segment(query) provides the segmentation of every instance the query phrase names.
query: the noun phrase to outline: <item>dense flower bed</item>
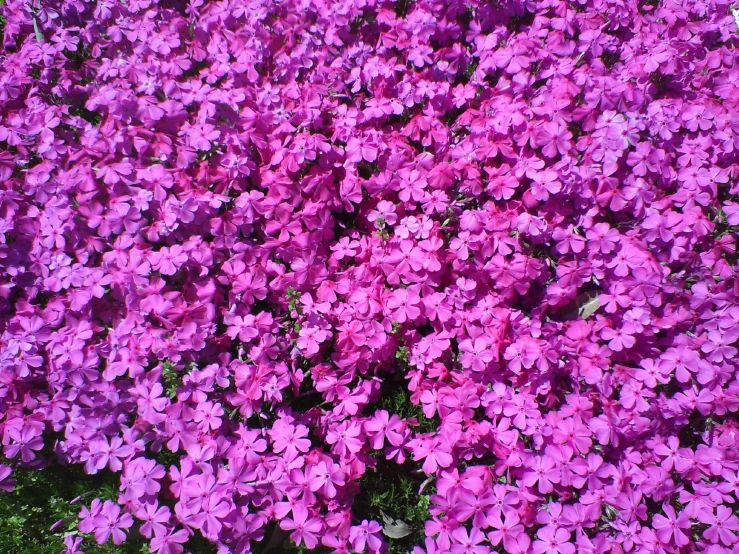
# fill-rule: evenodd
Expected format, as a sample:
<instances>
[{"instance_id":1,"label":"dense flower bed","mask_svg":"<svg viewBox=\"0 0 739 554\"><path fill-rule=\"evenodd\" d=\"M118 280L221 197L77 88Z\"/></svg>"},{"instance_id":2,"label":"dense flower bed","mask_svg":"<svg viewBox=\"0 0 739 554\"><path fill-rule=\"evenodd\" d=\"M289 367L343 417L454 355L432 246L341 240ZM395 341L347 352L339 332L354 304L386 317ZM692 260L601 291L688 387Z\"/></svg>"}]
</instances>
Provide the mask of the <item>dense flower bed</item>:
<instances>
[{"instance_id":1,"label":"dense flower bed","mask_svg":"<svg viewBox=\"0 0 739 554\"><path fill-rule=\"evenodd\" d=\"M113 473L121 488L106 498L83 498L66 553L78 553L89 545L146 538L151 552L179 554L199 535L225 552L280 551L281 531L301 547L335 552L399 552L473 554L737 552L739 430L737 229L739 225L739 33L729 0L537 0L463 1L133 0L7 0L3 13L0 77L0 419L4 465L0 466L0 489L13 490L13 468L79 463L87 474ZM394 474L414 482L412 493L425 501L425 524L414 528L403 513L374 513L366 493Z\"/></svg>"}]
</instances>

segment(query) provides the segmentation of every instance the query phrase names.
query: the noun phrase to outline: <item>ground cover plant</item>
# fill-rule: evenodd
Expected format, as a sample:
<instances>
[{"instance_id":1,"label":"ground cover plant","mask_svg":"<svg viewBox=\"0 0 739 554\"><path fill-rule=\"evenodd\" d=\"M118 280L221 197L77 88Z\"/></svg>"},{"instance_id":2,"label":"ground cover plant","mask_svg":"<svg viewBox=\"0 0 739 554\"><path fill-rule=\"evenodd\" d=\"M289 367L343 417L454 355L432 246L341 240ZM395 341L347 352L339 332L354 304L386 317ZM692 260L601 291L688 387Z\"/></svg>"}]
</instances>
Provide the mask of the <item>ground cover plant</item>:
<instances>
[{"instance_id":1,"label":"ground cover plant","mask_svg":"<svg viewBox=\"0 0 739 554\"><path fill-rule=\"evenodd\" d=\"M397 2L370 0L7 0L0 13L0 551L11 553L291 553L537 554L737 552L739 525L739 281L736 244L739 227L739 7L726 0L404 0Z\"/></svg>"}]
</instances>

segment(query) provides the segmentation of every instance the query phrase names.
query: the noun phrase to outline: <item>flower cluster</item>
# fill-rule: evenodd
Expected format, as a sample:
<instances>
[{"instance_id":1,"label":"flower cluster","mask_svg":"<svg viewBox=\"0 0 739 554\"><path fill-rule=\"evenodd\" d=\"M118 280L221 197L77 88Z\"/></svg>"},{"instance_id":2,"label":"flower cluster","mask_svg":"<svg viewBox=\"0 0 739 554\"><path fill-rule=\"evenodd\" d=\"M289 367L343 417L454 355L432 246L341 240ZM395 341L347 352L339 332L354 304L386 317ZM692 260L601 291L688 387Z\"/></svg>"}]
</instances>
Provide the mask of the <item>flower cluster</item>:
<instances>
[{"instance_id":1,"label":"flower cluster","mask_svg":"<svg viewBox=\"0 0 739 554\"><path fill-rule=\"evenodd\" d=\"M12 468L81 463L87 473L113 472L121 478L116 497L86 500L67 553L80 553L85 541L121 543L133 535L146 537L151 553L180 554L196 534L227 552L249 553L283 532L299 545L334 552L386 552L394 540L383 522L356 509L361 480L386 466L413 475L429 498L428 516L416 554L736 553L739 528L739 271L739 34L729 0L415 0L43 0L9 0L1 8L0 109L0 489L12 489ZM377 404L398 387L406 391L419 417L390 412Z\"/></svg>"}]
</instances>

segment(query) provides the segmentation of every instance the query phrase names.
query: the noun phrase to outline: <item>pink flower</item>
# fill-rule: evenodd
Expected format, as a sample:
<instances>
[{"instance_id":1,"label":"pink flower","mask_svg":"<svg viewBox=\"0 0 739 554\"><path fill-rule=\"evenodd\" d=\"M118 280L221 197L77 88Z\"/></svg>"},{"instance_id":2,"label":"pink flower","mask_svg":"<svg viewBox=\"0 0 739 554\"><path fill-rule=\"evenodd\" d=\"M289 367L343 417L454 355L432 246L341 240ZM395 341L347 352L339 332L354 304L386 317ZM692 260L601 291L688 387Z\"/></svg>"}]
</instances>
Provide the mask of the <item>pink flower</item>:
<instances>
[{"instance_id":1,"label":"pink flower","mask_svg":"<svg viewBox=\"0 0 739 554\"><path fill-rule=\"evenodd\" d=\"M541 456L533 456L525 463L526 470L524 471L522 481L525 486L531 487L538 483L538 490L543 494L549 493L554 490L553 485L559 483L561 475L561 471L556 465L553 459L546 455Z\"/></svg>"},{"instance_id":2,"label":"pink flower","mask_svg":"<svg viewBox=\"0 0 739 554\"><path fill-rule=\"evenodd\" d=\"M469 532L464 528L460 528L456 529L452 532L452 536L457 544L453 544L451 548L451 554L487 554L491 551L488 546L481 544L486 538L484 534L478 529L473 527Z\"/></svg>"},{"instance_id":3,"label":"pink flower","mask_svg":"<svg viewBox=\"0 0 739 554\"><path fill-rule=\"evenodd\" d=\"M520 519L517 513L513 509L505 512L501 511L495 511L488 519L488 524L495 529L487 534L492 546L497 546L502 543L507 552L515 549L516 538L524 533L524 526L520 524Z\"/></svg>"},{"instance_id":4,"label":"pink flower","mask_svg":"<svg viewBox=\"0 0 739 554\"><path fill-rule=\"evenodd\" d=\"M419 307L421 300L417 290L412 287L397 289L387 298L385 305L390 313L388 314L395 321L399 323L404 323L407 321L413 321L421 315L421 311Z\"/></svg>"},{"instance_id":5,"label":"pink flower","mask_svg":"<svg viewBox=\"0 0 739 554\"><path fill-rule=\"evenodd\" d=\"M171 530L166 534L156 535L151 539L150 548L152 552L157 552L160 554L181 554L184 549L181 545L187 542L190 536L187 530L181 529L176 531Z\"/></svg>"},{"instance_id":6,"label":"pink flower","mask_svg":"<svg viewBox=\"0 0 739 554\"><path fill-rule=\"evenodd\" d=\"M710 526L704 533L705 538L714 543L721 543L728 547L737 542L737 537L734 532L739 531L739 518L732 513L731 509L723 505L720 505L715 508L715 513L709 508L698 513L698 520L702 523Z\"/></svg>"},{"instance_id":7,"label":"pink flower","mask_svg":"<svg viewBox=\"0 0 739 554\"><path fill-rule=\"evenodd\" d=\"M346 146L347 160L354 163L359 162L363 160L371 163L376 160L379 152L376 141L369 137L350 137Z\"/></svg>"},{"instance_id":8,"label":"pink flower","mask_svg":"<svg viewBox=\"0 0 739 554\"><path fill-rule=\"evenodd\" d=\"M95 499L80 511L79 531L110 543L125 540L128 528L149 540L152 553L183 554L193 533L223 552L271 549L266 531L279 524L303 549L326 547L336 553L389 550L368 497L393 502L400 481L419 496L412 531L424 524L428 554L653 553L736 550L739 455L739 265L736 240L739 223L739 58L731 1L641 2L634 0L471 2L298 2L294 0L33 2L2 0L0 90L0 438L7 465L0 464L0 489L23 489L28 473L59 462L110 476L116 501ZM79 554L83 541L67 537L68 554Z\"/></svg>"},{"instance_id":9,"label":"pink flower","mask_svg":"<svg viewBox=\"0 0 739 554\"><path fill-rule=\"evenodd\" d=\"M363 346L367 340L364 330L364 326L360 321L354 320L348 324L337 327L341 332L339 336L350 342L356 346Z\"/></svg>"},{"instance_id":10,"label":"pink flower","mask_svg":"<svg viewBox=\"0 0 739 554\"><path fill-rule=\"evenodd\" d=\"M133 523L133 519L131 515L127 513L121 514L120 506L110 501L106 501L102 506L98 515L94 518L93 523L95 529L94 536L98 544L105 544L112 535L113 544L120 544L125 541L126 535L123 529L131 527Z\"/></svg>"},{"instance_id":11,"label":"pink flower","mask_svg":"<svg viewBox=\"0 0 739 554\"><path fill-rule=\"evenodd\" d=\"M372 449L382 449L385 439L392 445L399 446L403 441L403 432L406 427L405 423L395 414L391 415L385 410L378 410L372 418L364 422L364 428L371 440Z\"/></svg>"},{"instance_id":12,"label":"pink flower","mask_svg":"<svg viewBox=\"0 0 739 554\"><path fill-rule=\"evenodd\" d=\"M222 423L221 417L225 413L222 407L219 403L205 402L198 404L193 417L193 421L200 424L199 426L205 431L218 429Z\"/></svg>"},{"instance_id":13,"label":"pink flower","mask_svg":"<svg viewBox=\"0 0 739 554\"><path fill-rule=\"evenodd\" d=\"M673 507L668 505L664 505L663 510L666 515L658 514L654 514L652 525L661 541L668 543L672 541L679 547L686 546L690 541L690 537L682 530L691 528L691 523L688 515L681 511L678 516Z\"/></svg>"},{"instance_id":14,"label":"pink flower","mask_svg":"<svg viewBox=\"0 0 739 554\"><path fill-rule=\"evenodd\" d=\"M214 494L203 503L194 518L194 523L199 526L205 537L216 538L223 527L222 520L226 519L233 507L226 501L222 501L222 498Z\"/></svg>"},{"instance_id":15,"label":"pink flower","mask_svg":"<svg viewBox=\"0 0 739 554\"><path fill-rule=\"evenodd\" d=\"M297 344L300 349L301 348L306 356L311 356L318 353L320 344L329 338L329 333L323 329L313 326L301 328Z\"/></svg>"},{"instance_id":16,"label":"pink flower","mask_svg":"<svg viewBox=\"0 0 739 554\"><path fill-rule=\"evenodd\" d=\"M440 467L444 468L450 466L454 459L450 452L451 448L447 440L442 437L437 437L433 439L415 440L410 447L413 449L413 459L417 461L423 459L424 461L422 468L427 475L433 475Z\"/></svg>"},{"instance_id":17,"label":"pink flower","mask_svg":"<svg viewBox=\"0 0 739 554\"><path fill-rule=\"evenodd\" d=\"M179 245L175 245L171 247L163 247L159 252L150 254L150 261L154 270L159 272L163 275L174 275L181 266L188 260L188 256L184 251L183 247Z\"/></svg>"},{"instance_id":18,"label":"pink flower","mask_svg":"<svg viewBox=\"0 0 739 554\"><path fill-rule=\"evenodd\" d=\"M537 532L538 540L534 541L532 547L534 554L574 554L576 551L575 545L570 542L570 533L562 528L556 528L552 526L544 526Z\"/></svg>"},{"instance_id":19,"label":"pink flower","mask_svg":"<svg viewBox=\"0 0 739 554\"><path fill-rule=\"evenodd\" d=\"M602 339L610 341L608 343L609 348L617 352L633 347L636 342L634 335L636 331L632 323L625 323L620 329L613 329L609 327L604 328L601 334Z\"/></svg>"},{"instance_id":20,"label":"pink flower","mask_svg":"<svg viewBox=\"0 0 739 554\"><path fill-rule=\"evenodd\" d=\"M27 463L36 459L35 451L41 450L43 446L43 441L40 435L40 431L33 426L28 425L24 425L20 428L12 427L7 432L10 443L5 445L3 450L6 457L11 459L16 457L20 453L22 462Z\"/></svg>"},{"instance_id":21,"label":"pink flower","mask_svg":"<svg viewBox=\"0 0 739 554\"><path fill-rule=\"evenodd\" d=\"M364 443L359 437L362 433L361 426L354 422L347 422L345 421L334 427L327 433L326 438L327 443L333 446L332 450L342 457L347 457L360 451Z\"/></svg>"},{"instance_id":22,"label":"pink flower","mask_svg":"<svg viewBox=\"0 0 739 554\"><path fill-rule=\"evenodd\" d=\"M710 331L707 336L708 340L701 346L701 351L709 354L709 359L714 362L719 363L726 359L733 359L737 352L737 348L731 345L735 343L739 340L739 329L733 328L724 332L716 331Z\"/></svg>"},{"instance_id":23,"label":"pink flower","mask_svg":"<svg viewBox=\"0 0 739 554\"><path fill-rule=\"evenodd\" d=\"M79 549L84 539L85 538L79 536L69 535L64 539L65 549L61 551L61 554L85 554Z\"/></svg>"},{"instance_id":24,"label":"pink flower","mask_svg":"<svg viewBox=\"0 0 739 554\"><path fill-rule=\"evenodd\" d=\"M375 553L379 551L382 546L382 540L380 537L381 527L379 523L373 520L369 521L363 519L360 525L351 527L349 533L349 539L355 552L359 553L367 551L371 553Z\"/></svg>"},{"instance_id":25,"label":"pink flower","mask_svg":"<svg viewBox=\"0 0 739 554\"><path fill-rule=\"evenodd\" d=\"M0 490L7 492L13 492L15 485L15 479L10 478L12 471L10 467L4 465L0 465Z\"/></svg>"},{"instance_id":26,"label":"pink flower","mask_svg":"<svg viewBox=\"0 0 739 554\"><path fill-rule=\"evenodd\" d=\"M469 368L476 372L484 372L488 364L494 360L495 356L492 350L488 348L488 343L484 338L479 337L472 341L469 338L459 343L459 350L464 353L460 356L460 362L463 367Z\"/></svg>"},{"instance_id":27,"label":"pink flower","mask_svg":"<svg viewBox=\"0 0 739 554\"><path fill-rule=\"evenodd\" d=\"M112 437L109 442L107 438L92 442L90 446L90 450L85 467L86 471L91 474L95 474L99 470L103 469L107 466L112 471L120 471L123 466L122 461L132 455L134 452L130 445L124 445L121 437Z\"/></svg>"},{"instance_id":28,"label":"pink flower","mask_svg":"<svg viewBox=\"0 0 739 554\"><path fill-rule=\"evenodd\" d=\"M273 426L270 433L273 440L273 450L278 453L284 452L287 459L291 459L297 456L299 452L307 452L311 444L310 440L304 437L308 436L309 430L305 425L298 425L294 426L282 420L278 420Z\"/></svg>"},{"instance_id":29,"label":"pink flower","mask_svg":"<svg viewBox=\"0 0 739 554\"><path fill-rule=\"evenodd\" d=\"M140 528L140 532L147 538L151 538L153 534L160 535L166 534L167 527L164 525L170 522L171 514L170 510L165 506L159 506L155 503L145 503L142 508L139 508L135 515L144 522Z\"/></svg>"},{"instance_id":30,"label":"pink flower","mask_svg":"<svg viewBox=\"0 0 739 554\"><path fill-rule=\"evenodd\" d=\"M217 140L221 134L212 124L204 124L191 127L187 136L188 142L194 149L205 151L210 150L213 141Z\"/></svg>"},{"instance_id":31,"label":"pink flower","mask_svg":"<svg viewBox=\"0 0 739 554\"><path fill-rule=\"evenodd\" d=\"M311 467L309 484L310 490L315 491L322 490L325 495L329 498L335 497L338 493L336 486L342 487L345 483L346 476L340 465L334 463L320 462L316 465Z\"/></svg>"},{"instance_id":32,"label":"pink flower","mask_svg":"<svg viewBox=\"0 0 739 554\"><path fill-rule=\"evenodd\" d=\"M426 214L431 214L435 213L440 214L446 211L449 201L447 194L443 191L436 190L424 196L423 205L423 209Z\"/></svg>"},{"instance_id":33,"label":"pink flower","mask_svg":"<svg viewBox=\"0 0 739 554\"><path fill-rule=\"evenodd\" d=\"M323 529L323 525L320 519L312 516L307 508L303 504L299 503L292 508L292 519L288 518L283 519L280 523L280 527L285 530L292 531L290 538L299 546L304 543L306 547L310 549L314 548L318 545L320 533Z\"/></svg>"},{"instance_id":34,"label":"pink flower","mask_svg":"<svg viewBox=\"0 0 739 554\"><path fill-rule=\"evenodd\" d=\"M504 358L509 361L508 366L512 372L519 373L524 369L530 369L538 358L540 354L540 350L538 346L534 341L527 337L523 338L507 347L504 353Z\"/></svg>"},{"instance_id":35,"label":"pink flower","mask_svg":"<svg viewBox=\"0 0 739 554\"><path fill-rule=\"evenodd\" d=\"M553 429L552 439L559 443L568 444L573 447L579 452L583 454L587 453L592 445L591 433L587 426L584 425L580 417L575 418L567 418L563 420Z\"/></svg>"},{"instance_id":36,"label":"pink flower","mask_svg":"<svg viewBox=\"0 0 739 554\"><path fill-rule=\"evenodd\" d=\"M342 259L356 256L360 244L357 240L352 240L348 237L342 237L337 243L331 246L331 250L334 252L333 256L338 260L342 260Z\"/></svg>"}]
</instances>

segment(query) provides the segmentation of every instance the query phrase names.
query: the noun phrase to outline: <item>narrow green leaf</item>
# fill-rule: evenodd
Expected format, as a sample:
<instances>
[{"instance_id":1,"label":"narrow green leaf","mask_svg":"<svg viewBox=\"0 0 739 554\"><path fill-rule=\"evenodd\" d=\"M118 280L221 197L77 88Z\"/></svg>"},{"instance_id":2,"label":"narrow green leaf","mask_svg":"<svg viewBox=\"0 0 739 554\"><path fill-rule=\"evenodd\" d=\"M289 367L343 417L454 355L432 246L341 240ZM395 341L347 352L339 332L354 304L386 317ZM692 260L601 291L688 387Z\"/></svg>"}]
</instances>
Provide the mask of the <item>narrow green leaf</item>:
<instances>
[{"instance_id":1,"label":"narrow green leaf","mask_svg":"<svg viewBox=\"0 0 739 554\"><path fill-rule=\"evenodd\" d=\"M39 43L43 43L44 42L44 38L42 34L39 29L36 18L34 16L33 21L33 25L34 31L36 38Z\"/></svg>"}]
</instances>

